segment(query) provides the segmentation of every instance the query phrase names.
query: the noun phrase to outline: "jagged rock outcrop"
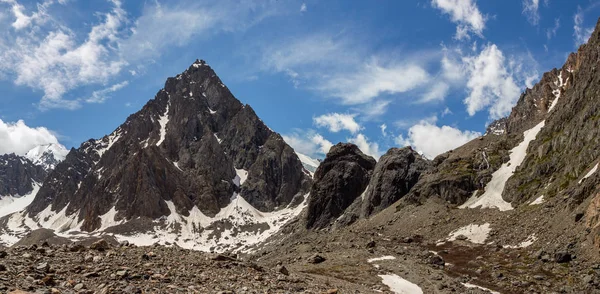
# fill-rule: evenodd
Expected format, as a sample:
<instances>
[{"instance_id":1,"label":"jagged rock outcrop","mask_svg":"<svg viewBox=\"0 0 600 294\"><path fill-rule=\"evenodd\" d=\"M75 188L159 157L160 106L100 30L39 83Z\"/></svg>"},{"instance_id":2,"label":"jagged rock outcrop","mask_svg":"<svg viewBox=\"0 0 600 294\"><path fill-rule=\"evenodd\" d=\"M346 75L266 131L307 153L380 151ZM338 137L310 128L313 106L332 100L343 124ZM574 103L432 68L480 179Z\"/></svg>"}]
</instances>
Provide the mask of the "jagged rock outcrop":
<instances>
[{"instance_id":1,"label":"jagged rock outcrop","mask_svg":"<svg viewBox=\"0 0 600 294\"><path fill-rule=\"evenodd\" d=\"M21 196L30 193L33 189L33 182L42 183L46 176L46 172L42 166L36 165L26 158L24 157L13 154L0 155L0 197L5 196Z\"/></svg>"},{"instance_id":2,"label":"jagged rock outcrop","mask_svg":"<svg viewBox=\"0 0 600 294\"><path fill-rule=\"evenodd\" d=\"M203 61L196 61L183 73L167 80L163 89L138 112L132 115L110 135L98 140L89 140L70 152L49 176L32 204L26 209L30 218L50 208L53 213L61 212L75 219L72 224L80 224L82 230L93 231L108 225L119 225L138 218L152 220L177 215L181 219L197 209L207 217L215 216L239 195L255 208L267 212L286 207L296 198L295 204L299 204L311 185L311 179L293 151L280 136L265 125L249 105L244 105L234 97L209 66ZM205 219L194 214L198 222Z\"/></svg>"},{"instance_id":3,"label":"jagged rock outcrop","mask_svg":"<svg viewBox=\"0 0 600 294\"><path fill-rule=\"evenodd\" d=\"M310 229L318 229L327 227L333 221L341 215L366 189L376 164L375 159L362 153L356 145L347 143L339 143L332 147L324 160L317 169L314 178L314 182L311 189L307 212L306 227Z\"/></svg>"},{"instance_id":4,"label":"jagged rock outcrop","mask_svg":"<svg viewBox=\"0 0 600 294\"><path fill-rule=\"evenodd\" d=\"M424 158L410 147L405 147L400 149L396 148L389 149L379 160L376 165L362 204L361 217L368 217L388 207L397 201L409 192L414 185L418 182L420 175L428 169L430 164L428 160Z\"/></svg>"}]
</instances>

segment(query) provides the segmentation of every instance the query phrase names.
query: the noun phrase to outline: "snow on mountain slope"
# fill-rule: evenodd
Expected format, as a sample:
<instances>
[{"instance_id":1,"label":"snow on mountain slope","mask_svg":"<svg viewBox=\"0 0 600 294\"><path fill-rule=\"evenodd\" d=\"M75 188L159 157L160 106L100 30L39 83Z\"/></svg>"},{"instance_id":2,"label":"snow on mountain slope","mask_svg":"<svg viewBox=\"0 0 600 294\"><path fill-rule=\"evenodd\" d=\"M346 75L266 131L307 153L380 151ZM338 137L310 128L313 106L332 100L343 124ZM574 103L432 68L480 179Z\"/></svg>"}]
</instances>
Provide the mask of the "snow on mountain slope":
<instances>
[{"instance_id":1,"label":"snow on mountain slope","mask_svg":"<svg viewBox=\"0 0 600 294\"><path fill-rule=\"evenodd\" d=\"M25 157L32 161L35 165L39 165L43 167L47 171L53 170L59 162L63 161L66 157L69 152L63 145L59 144L54 144L50 144L42 145L35 147L26 153Z\"/></svg>"},{"instance_id":2,"label":"snow on mountain slope","mask_svg":"<svg viewBox=\"0 0 600 294\"><path fill-rule=\"evenodd\" d=\"M509 162L503 164L497 171L492 174L492 179L485 187L485 192L480 196L474 195L462 205L458 208L497 208L501 211L512 210L513 208L511 204L502 198L502 193L507 181L521 164L527 154L527 150L529 143L535 139L537 135L544 126L545 122L543 121L531 129L524 132L524 140L518 145L510 151L510 158Z\"/></svg>"},{"instance_id":3,"label":"snow on mountain slope","mask_svg":"<svg viewBox=\"0 0 600 294\"><path fill-rule=\"evenodd\" d=\"M33 183L33 190L29 193L25 195L12 195L0 196L0 217L2 217L10 214L16 212L23 210L24 208L32 202L40 188L41 184L37 183Z\"/></svg>"},{"instance_id":4,"label":"snow on mountain slope","mask_svg":"<svg viewBox=\"0 0 600 294\"><path fill-rule=\"evenodd\" d=\"M297 155L306 170L308 170L311 174L315 174L314 173L320 164L320 162L319 161L301 153L296 152Z\"/></svg>"}]
</instances>

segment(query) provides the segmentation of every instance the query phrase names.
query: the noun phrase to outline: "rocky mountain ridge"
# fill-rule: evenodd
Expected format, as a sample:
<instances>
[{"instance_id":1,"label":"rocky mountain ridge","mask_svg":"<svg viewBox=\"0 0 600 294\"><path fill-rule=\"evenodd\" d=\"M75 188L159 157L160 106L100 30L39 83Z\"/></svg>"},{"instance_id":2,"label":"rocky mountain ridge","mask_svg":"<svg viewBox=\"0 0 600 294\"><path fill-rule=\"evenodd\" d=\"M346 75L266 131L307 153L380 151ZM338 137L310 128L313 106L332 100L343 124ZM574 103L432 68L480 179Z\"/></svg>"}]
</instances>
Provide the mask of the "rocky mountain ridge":
<instances>
[{"instance_id":1,"label":"rocky mountain ridge","mask_svg":"<svg viewBox=\"0 0 600 294\"><path fill-rule=\"evenodd\" d=\"M125 239L143 244L158 242L176 243L187 248L222 250L226 248L241 248L246 242L255 243L265 234L271 234L303 208L312 179L291 147L285 143L282 137L267 127L249 105L244 105L232 95L210 67L203 61L196 61L183 73L167 80L163 89L138 112L132 115L111 134L97 140L91 139L69 153L64 160L50 173L33 201L23 213L12 215L4 220L7 227L5 234L21 234L40 228L49 228L63 234L116 234Z\"/></svg>"}]
</instances>

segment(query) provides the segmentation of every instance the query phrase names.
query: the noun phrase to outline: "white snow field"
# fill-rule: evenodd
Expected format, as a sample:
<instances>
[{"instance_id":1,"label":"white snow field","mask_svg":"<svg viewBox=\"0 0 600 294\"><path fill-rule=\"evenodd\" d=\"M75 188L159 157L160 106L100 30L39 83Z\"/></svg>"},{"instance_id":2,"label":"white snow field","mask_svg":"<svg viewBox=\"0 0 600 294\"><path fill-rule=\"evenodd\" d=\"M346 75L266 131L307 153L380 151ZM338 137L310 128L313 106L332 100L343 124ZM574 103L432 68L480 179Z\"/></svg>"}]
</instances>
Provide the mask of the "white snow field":
<instances>
[{"instance_id":1,"label":"white snow field","mask_svg":"<svg viewBox=\"0 0 600 294\"><path fill-rule=\"evenodd\" d=\"M492 178L485 188L485 192L479 197L474 194L474 195L458 208L496 208L502 211L512 210L513 208L511 204L503 200L502 195L506 182L513 174L517 167L521 165L527 154L527 149L530 142L534 140L539 132L545 126L545 121L543 121L531 129L524 132L524 140L510 151L510 158L509 162L503 164L497 171L492 174Z\"/></svg>"}]
</instances>

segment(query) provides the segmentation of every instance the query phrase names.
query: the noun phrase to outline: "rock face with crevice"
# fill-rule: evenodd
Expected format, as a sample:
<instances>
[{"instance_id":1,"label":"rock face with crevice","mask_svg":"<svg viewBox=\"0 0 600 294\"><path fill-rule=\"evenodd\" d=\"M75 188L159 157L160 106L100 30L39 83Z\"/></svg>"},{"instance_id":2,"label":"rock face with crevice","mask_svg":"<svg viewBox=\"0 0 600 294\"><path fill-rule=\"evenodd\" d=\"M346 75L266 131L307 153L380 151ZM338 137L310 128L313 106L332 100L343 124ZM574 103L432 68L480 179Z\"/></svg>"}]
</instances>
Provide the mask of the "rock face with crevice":
<instances>
[{"instance_id":1,"label":"rock face with crevice","mask_svg":"<svg viewBox=\"0 0 600 294\"><path fill-rule=\"evenodd\" d=\"M30 193L33 189L33 183L42 183L46 175L46 172L42 166L33 164L30 160L24 157L13 154L0 155L0 197L5 196L21 196Z\"/></svg>"},{"instance_id":2,"label":"rock face with crevice","mask_svg":"<svg viewBox=\"0 0 600 294\"><path fill-rule=\"evenodd\" d=\"M327 227L336 219L343 214L346 209L364 192L371 178L376 162L374 158L363 153L359 149L356 145L347 143L340 143L332 147L324 160L317 169L314 176L314 182L311 189L307 212L306 227L310 229L319 229Z\"/></svg>"}]
</instances>

